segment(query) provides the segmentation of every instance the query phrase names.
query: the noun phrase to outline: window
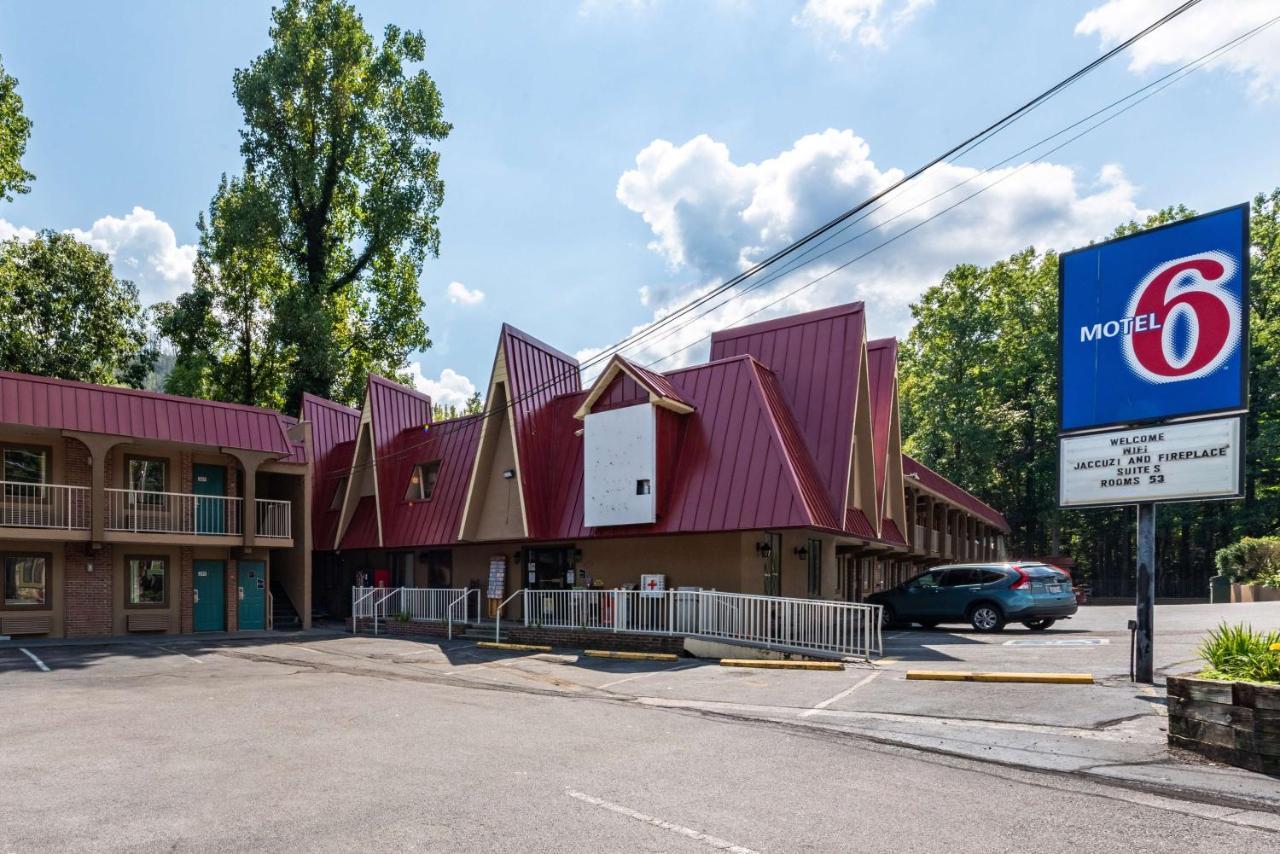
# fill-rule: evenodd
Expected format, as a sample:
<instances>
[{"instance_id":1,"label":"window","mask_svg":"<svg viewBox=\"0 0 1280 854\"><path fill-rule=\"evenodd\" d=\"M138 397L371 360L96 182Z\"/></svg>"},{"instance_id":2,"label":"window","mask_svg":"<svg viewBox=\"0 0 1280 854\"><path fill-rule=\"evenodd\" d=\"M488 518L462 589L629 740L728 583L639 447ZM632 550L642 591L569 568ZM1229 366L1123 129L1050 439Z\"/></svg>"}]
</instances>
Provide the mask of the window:
<instances>
[{"instance_id":1,"label":"window","mask_svg":"<svg viewBox=\"0 0 1280 854\"><path fill-rule=\"evenodd\" d=\"M981 570L981 583L985 585L1002 581L1007 577L1004 573L993 570Z\"/></svg>"},{"instance_id":2,"label":"window","mask_svg":"<svg viewBox=\"0 0 1280 854\"><path fill-rule=\"evenodd\" d=\"M441 461L437 460L427 463L422 463L414 467L406 494L404 499L409 502L430 500L435 486Z\"/></svg>"},{"instance_id":3,"label":"window","mask_svg":"<svg viewBox=\"0 0 1280 854\"><path fill-rule=\"evenodd\" d=\"M651 494L651 481L648 479L640 479L636 481L636 495L647 495Z\"/></svg>"},{"instance_id":4,"label":"window","mask_svg":"<svg viewBox=\"0 0 1280 854\"><path fill-rule=\"evenodd\" d=\"M162 557L131 557L126 560L126 583L125 606L167 606L167 559Z\"/></svg>"},{"instance_id":5,"label":"window","mask_svg":"<svg viewBox=\"0 0 1280 854\"><path fill-rule=\"evenodd\" d=\"M49 453L47 449L35 447L15 446L3 447L3 473L1 478L5 483L4 492L6 496L35 499L44 497L39 485L47 482Z\"/></svg>"},{"instance_id":6,"label":"window","mask_svg":"<svg viewBox=\"0 0 1280 854\"><path fill-rule=\"evenodd\" d=\"M817 539L809 539L806 546L808 595L812 597L821 596L822 570L821 566L822 548L822 541Z\"/></svg>"},{"instance_id":7,"label":"window","mask_svg":"<svg viewBox=\"0 0 1280 854\"><path fill-rule=\"evenodd\" d=\"M939 587L939 582L942 572L928 572L916 578L909 582L909 586L929 589Z\"/></svg>"},{"instance_id":8,"label":"window","mask_svg":"<svg viewBox=\"0 0 1280 854\"><path fill-rule=\"evenodd\" d=\"M158 458L147 458L129 457L127 461L127 477L126 488L136 491L130 495L131 503L143 505L159 505L163 503L163 497L155 493L166 493L168 484L167 471L168 460Z\"/></svg>"},{"instance_id":9,"label":"window","mask_svg":"<svg viewBox=\"0 0 1280 854\"><path fill-rule=\"evenodd\" d=\"M346 493L348 481L348 477L344 476L339 479L328 509L334 511L341 509Z\"/></svg>"},{"instance_id":10,"label":"window","mask_svg":"<svg viewBox=\"0 0 1280 854\"><path fill-rule=\"evenodd\" d=\"M946 587L954 587L974 585L981 583L981 571L974 569L954 569L946 572L941 582L941 586Z\"/></svg>"},{"instance_id":11,"label":"window","mask_svg":"<svg viewBox=\"0 0 1280 854\"><path fill-rule=\"evenodd\" d=\"M5 607L40 607L46 605L47 597L49 559L48 555L28 554L10 554L3 557L3 603Z\"/></svg>"}]
</instances>

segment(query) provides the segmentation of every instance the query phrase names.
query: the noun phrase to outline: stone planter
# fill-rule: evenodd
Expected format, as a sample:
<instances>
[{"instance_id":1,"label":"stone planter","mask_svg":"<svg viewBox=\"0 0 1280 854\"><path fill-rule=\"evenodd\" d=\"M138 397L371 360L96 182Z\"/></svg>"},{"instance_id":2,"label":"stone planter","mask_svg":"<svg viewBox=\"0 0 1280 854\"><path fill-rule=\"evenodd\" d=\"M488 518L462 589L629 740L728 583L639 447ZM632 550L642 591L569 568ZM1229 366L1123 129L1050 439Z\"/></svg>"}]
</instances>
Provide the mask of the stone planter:
<instances>
[{"instance_id":1,"label":"stone planter","mask_svg":"<svg viewBox=\"0 0 1280 854\"><path fill-rule=\"evenodd\" d=\"M1231 596L1232 602L1238 603L1280 601L1280 588L1268 587L1258 584L1232 584L1232 592Z\"/></svg>"},{"instance_id":2,"label":"stone planter","mask_svg":"<svg viewBox=\"0 0 1280 854\"><path fill-rule=\"evenodd\" d=\"M1280 687L1239 682L1228 682L1188 677L1170 677L1167 682L1169 720L1168 741L1170 745L1194 751L1211 759L1266 774L1280 775Z\"/></svg>"}]
</instances>

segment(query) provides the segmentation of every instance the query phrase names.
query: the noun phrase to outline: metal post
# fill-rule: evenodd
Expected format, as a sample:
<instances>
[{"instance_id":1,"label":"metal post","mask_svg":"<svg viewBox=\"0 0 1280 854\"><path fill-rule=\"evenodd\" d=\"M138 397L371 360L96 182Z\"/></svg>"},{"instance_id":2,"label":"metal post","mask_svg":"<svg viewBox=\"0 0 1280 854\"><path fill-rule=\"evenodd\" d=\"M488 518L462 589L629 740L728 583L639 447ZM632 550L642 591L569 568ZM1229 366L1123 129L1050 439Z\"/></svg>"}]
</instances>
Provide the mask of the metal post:
<instances>
[{"instance_id":1,"label":"metal post","mask_svg":"<svg viewBox=\"0 0 1280 854\"><path fill-rule=\"evenodd\" d=\"M1154 626L1154 609L1156 564L1155 541L1155 505L1151 502L1143 502L1137 506L1137 619L1135 681L1150 684L1154 682L1153 640Z\"/></svg>"}]
</instances>

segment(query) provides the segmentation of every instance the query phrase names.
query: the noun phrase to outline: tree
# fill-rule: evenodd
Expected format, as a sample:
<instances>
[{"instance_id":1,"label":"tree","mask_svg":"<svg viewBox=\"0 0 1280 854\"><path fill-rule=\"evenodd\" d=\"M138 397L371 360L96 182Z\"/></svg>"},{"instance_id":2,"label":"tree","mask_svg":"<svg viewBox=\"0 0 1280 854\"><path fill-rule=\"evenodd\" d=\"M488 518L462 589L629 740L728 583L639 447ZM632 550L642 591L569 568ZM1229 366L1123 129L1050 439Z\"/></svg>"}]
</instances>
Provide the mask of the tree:
<instances>
[{"instance_id":1,"label":"tree","mask_svg":"<svg viewBox=\"0 0 1280 854\"><path fill-rule=\"evenodd\" d=\"M479 391L478 390L465 402L462 415L471 415L480 414L483 410L483 402Z\"/></svg>"},{"instance_id":2,"label":"tree","mask_svg":"<svg viewBox=\"0 0 1280 854\"><path fill-rule=\"evenodd\" d=\"M285 407L296 408L303 391L355 403L369 370L402 378L408 353L430 346L416 283L426 256L439 254L438 215L445 188L438 172L439 154L430 145L448 136L440 93L426 70L407 71L405 65L425 60L423 34L387 26L381 45L375 45L352 6L341 0L288 0L273 12L272 45L247 68L234 72L234 95L244 114L241 149L247 172L270 203L245 215L261 218L242 230L250 235L265 230L292 280L274 304L276 326L290 363L284 391ZM238 224L226 222L211 228L241 230ZM236 240L219 232L218 243Z\"/></svg>"},{"instance_id":3,"label":"tree","mask_svg":"<svg viewBox=\"0 0 1280 854\"><path fill-rule=\"evenodd\" d=\"M150 346L136 288L131 282L115 278L108 257L66 234L46 230L27 242L11 240L0 243L0 366L7 370L103 384L141 387L156 358Z\"/></svg>"},{"instance_id":4,"label":"tree","mask_svg":"<svg viewBox=\"0 0 1280 854\"><path fill-rule=\"evenodd\" d=\"M224 176L208 212L208 221L202 215L197 224L200 234L192 290L181 295L171 304L157 306L157 330L177 348L174 365L165 382L165 389L172 393L278 408L284 405L286 351L279 344L283 336L274 309L290 284L290 277L265 226L264 210L270 203L260 185L251 178L229 180Z\"/></svg>"},{"instance_id":5,"label":"tree","mask_svg":"<svg viewBox=\"0 0 1280 854\"><path fill-rule=\"evenodd\" d=\"M25 151L32 124L23 111L23 100L17 92L17 80L5 72L0 62L0 200L12 201L14 193L21 194L29 192L29 183L35 176L23 168L20 161Z\"/></svg>"}]
</instances>

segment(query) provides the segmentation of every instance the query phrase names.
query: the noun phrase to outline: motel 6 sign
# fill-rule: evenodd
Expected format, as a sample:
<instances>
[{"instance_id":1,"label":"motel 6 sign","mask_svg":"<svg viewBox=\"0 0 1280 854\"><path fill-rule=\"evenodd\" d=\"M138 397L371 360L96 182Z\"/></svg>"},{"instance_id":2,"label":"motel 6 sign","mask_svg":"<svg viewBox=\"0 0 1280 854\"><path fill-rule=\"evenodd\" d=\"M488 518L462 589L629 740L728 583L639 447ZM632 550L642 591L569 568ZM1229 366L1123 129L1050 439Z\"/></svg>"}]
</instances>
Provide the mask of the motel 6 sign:
<instances>
[{"instance_id":1,"label":"motel 6 sign","mask_svg":"<svg viewBox=\"0 0 1280 854\"><path fill-rule=\"evenodd\" d=\"M1065 507L1237 497L1243 478L1243 413L1247 407L1248 347L1248 205L1241 205L1066 253L1060 258L1060 398L1059 505Z\"/></svg>"},{"instance_id":2,"label":"motel 6 sign","mask_svg":"<svg viewBox=\"0 0 1280 854\"><path fill-rule=\"evenodd\" d=\"M1247 356L1247 288L1248 206L1241 205L1063 254L1060 267L1061 343L1061 428L1064 432L1242 409L1246 408Z\"/></svg>"}]
</instances>

